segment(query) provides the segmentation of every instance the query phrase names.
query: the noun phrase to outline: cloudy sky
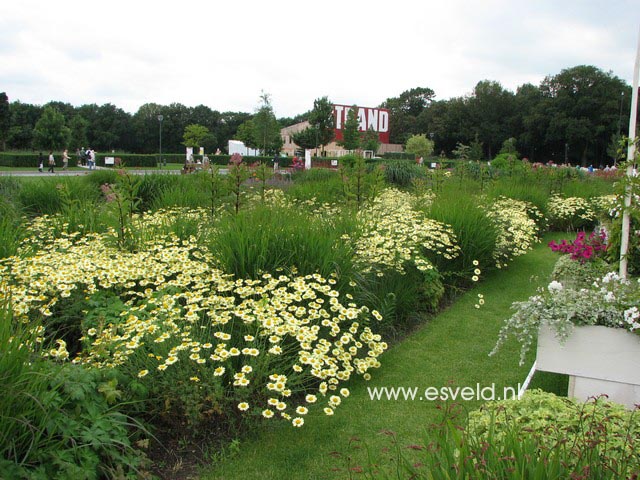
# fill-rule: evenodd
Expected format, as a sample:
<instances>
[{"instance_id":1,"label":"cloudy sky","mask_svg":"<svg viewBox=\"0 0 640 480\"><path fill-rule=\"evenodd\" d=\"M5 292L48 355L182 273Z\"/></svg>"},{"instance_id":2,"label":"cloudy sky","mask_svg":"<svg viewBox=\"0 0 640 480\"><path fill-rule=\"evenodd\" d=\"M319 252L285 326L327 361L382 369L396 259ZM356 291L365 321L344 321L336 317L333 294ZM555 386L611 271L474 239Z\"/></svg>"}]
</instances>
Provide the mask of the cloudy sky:
<instances>
[{"instance_id":1,"label":"cloudy sky","mask_svg":"<svg viewBox=\"0 0 640 480\"><path fill-rule=\"evenodd\" d=\"M583 64L594 65L631 83L640 23L640 6L637 0L580 1L576 0L498 0L476 1L448 0L310 0L184 0L167 2L139 0L65 1L4 0L0 5L0 91L6 91L10 100L41 104L57 99L74 105L111 103L133 113L144 103L203 105L222 111L254 111L262 90L270 94L277 117L293 116L311 109L315 98L327 95L334 103L374 106L413 87L431 87L439 100L467 94L480 79L496 80L512 91L526 81L538 85L545 76L559 73L562 69Z\"/></svg>"}]
</instances>

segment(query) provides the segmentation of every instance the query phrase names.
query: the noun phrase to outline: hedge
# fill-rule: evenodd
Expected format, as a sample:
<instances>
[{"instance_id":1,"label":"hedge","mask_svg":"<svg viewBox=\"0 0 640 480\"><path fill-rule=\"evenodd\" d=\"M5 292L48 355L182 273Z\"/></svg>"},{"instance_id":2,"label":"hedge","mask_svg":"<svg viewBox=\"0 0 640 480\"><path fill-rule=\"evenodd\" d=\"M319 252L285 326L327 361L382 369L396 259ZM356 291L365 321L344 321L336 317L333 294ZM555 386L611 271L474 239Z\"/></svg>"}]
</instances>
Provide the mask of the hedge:
<instances>
[{"instance_id":1,"label":"hedge","mask_svg":"<svg viewBox=\"0 0 640 480\"><path fill-rule=\"evenodd\" d=\"M415 161L416 156L413 154L405 152L387 152L382 154L382 158L384 159L403 160L413 160Z\"/></svg>"},{"instance_id":2,"label":"hedge","mask_svg":"<svg viewBox=\"0 0 640 480\"><path fill-rule=\"evenodd\" d=\"M159 156L155 154L102 153L96 153L96 164L99 166L105 166L104 157L111 157L119 158L127 167L154 167L158 166ZM0 152L0 166L22 168L38 168L39 161L38 154L34 152L30 153L16 152L9 153L5 152ZM185 163L185 154L163 154L162 157L166 163ZM223 166L228 165L230 157L229 155L209 155L210 163ZM261 162L265 162L271 164L273 157L260 156L262 157L245 157L245 161L250 163ZM292 159L288 157L281 157L278 164L283 167L287 167L291 165ZM57 166L62 166L62 152L54 152ZM75 153L70 153L70 166L75 166L78 160ZM45 166L46 166L48 157L48 152L42 151ZM194 159L201 159L201 156L195 155Z\"/></svg>"}]
</instances>

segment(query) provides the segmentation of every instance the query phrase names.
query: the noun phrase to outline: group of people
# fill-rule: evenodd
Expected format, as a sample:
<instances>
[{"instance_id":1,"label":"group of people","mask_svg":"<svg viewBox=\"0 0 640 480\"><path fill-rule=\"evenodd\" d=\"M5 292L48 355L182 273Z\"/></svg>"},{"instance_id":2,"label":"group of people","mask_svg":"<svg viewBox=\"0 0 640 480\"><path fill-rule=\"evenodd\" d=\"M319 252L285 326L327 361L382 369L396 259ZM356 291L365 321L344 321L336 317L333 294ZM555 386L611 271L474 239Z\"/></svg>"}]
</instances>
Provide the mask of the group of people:
<instances>
[{"instance_id":1,"label":"group of people","mask_svg":"<svg viewBox=\"0 0 640 480\"><path fill-rule=\"evenodd\" d=\"M96 168L96 155L95 151L90 147L85 150L83 146L76 151L76 155L78 159L78 166L88 166L89 170L92 170Z\"/></svg>"},{"instance_id":2,"label":"group of people","mask_svg":"<svg viewBox=\"0 0 640 480\"><path fill-rule=\"evenodd\" d=\"M47 162L48 164L48 169L47 171L51 173L55 173L54 169L56 165L55 158L52 151L50 149ZM62 168L63 170L67 170L70 157L69 157L67 148L63 151L62 158L63 165ZM39 163L38 168L39 172L43 172L44 162L44 157L41 151L38 155L38 161Z\"/></svg>"},{"instance_id":3,"label":"group of people","mask_svg":"<svg viewBox=\"0 0 640 480\"><path fill-rule=\"evenodd\" d=\"M88 166L89 170L92 170L96 168L96 152L91 148L85 149L82 147L76 150L76 155L78 159L77 164L79 166ZM47 162L48 166L47 172L55 173L56 161L52 151L49 151ZM70 157L67 149L65 149L62 154L62 171L67 170L69 163ZM44 170L45 158L41 151L38 155L38 170L43 173Z\"/></svg>"}]
</instances>

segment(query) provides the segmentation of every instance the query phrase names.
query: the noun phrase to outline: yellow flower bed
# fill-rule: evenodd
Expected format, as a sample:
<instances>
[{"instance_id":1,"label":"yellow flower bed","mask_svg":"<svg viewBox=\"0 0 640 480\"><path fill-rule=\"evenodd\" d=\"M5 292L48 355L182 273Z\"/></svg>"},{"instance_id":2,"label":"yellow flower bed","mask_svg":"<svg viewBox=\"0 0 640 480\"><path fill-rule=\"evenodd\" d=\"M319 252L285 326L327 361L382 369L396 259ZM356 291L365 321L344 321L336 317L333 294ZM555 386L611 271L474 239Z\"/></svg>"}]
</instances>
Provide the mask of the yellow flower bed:
<instances>
[{"instance_id":1,"label":"yellow flower bed","mask_svg":"<svg viewBox=\"0 0 640 480\"><path fill-rule=\"evenodd\" d=\"M387 189L375 201L373 205L360 211L358 215L362 228L362 234L355 240L355 257L364 272L387 269L396 270L403 273L405 262L412 262L420 270L430 270L434 268L425 255L424 251L430 251L446 259L453 259L461 253L453 230L447 225L428 218L422 213L412 208L419 200L416 196L393 189Z\"/></svg>"},{"instance_id":2,"label":"yellow flower bed","mask_svg":"<svg viewBox=\"0 0 640 480\"><path fill-rule=\"evenodd\" d=\"M484 201L486 214L498 229L498 235L496 243L496 248L493 255L496 267L501 268L505 267L515 258L526 253L537 240L539 229L537 222L542 220L543 216L539 210L530 203L505 197L501 197L493 202Z\"/></svg>"},{"instance_id":3,"label":"yellow flower bed","mask_svg":"<svg viewBox=\"0 0 640 480\"><path fill-rule=\"evenodd\" d=\"M370 369L380 366L378 357L388 346L368 325L380 319L379 313L351 302L343 303L340 292L334 290L335 279L312 275L296 277L266 273L259 279L234 279L212 266L215 262L208 252L199 248L194 238L183 241L167 236L160 226L157 235L144 251L129 253L118 250L109 244L109 233L80 236L73 234L43 242L34 254L7 258L0 263L0 276L8 285L4 295L10 295L16 319L33 325L41 323L46 327L66 301L86 299L99 292L112 291L123 301L123 307L104 321L82 326L81 349L70 361L96 368L134 368L140 379L172 369L177 362L191 362L201 374L190 379L195 384L205 380L231 384L235 391L250 390L255 394L236 405L240 411L260 411L265 418L269 411L291 421L295 427L303 425L300 416L306 413L305 404L325 399L325 411L333 411L349 391L340 385L355 374L370 378ZM162 225L176 215L199 215L203 212L172 210L147 216L150 225ZM51 339L55 346L44 354L63 361L69 356L64 339ZM42 238L52 238L46 218L35 222L33 229ZM291 400L295 393L307 393L302 405Z\"/></svg>"}]
</instances>

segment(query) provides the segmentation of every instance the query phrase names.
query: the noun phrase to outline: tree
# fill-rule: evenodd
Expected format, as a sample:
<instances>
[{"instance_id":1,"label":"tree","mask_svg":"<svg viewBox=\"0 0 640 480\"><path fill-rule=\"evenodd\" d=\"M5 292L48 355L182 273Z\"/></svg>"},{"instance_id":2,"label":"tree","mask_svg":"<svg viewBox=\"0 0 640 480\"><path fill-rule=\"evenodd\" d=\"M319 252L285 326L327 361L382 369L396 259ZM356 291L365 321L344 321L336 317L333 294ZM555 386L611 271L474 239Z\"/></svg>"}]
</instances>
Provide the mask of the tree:
<instances>
[{"instance_id":1,"label":"tree","mask_svg":"<svg viewBox=\"0 0 640 480\"><path fill-rule=\"evenodd\" d=\"M361 139L360 146L362 150L366 150L371 151L376 154L380 145L379 134L371 127L363 134Z\"/></svg>"},{"instance_id":2,"label":"tree","mask_svg":"<svg viewBox=\"0 0 640 480\"><path fill-rule=\"evenodd\" d=\"M53 107L47 106L44 110L41 117L37 122L34 129L34 146L45 149L54 150L65 148L67 144L70 134L70 129L65 126L65 120L63 115Z\"/></svg>"},{"instance_id":3,"label":"tree","mask_svg":"<svg viewBox=\"0 0 640 480\"><path fill-rule=\"evenodd\" d=\"M253 120L249 119L244 122L238 126L235 138L241 141L248 147L254 149L258 147L255 141L255 129L254 125Z\"/></svg>"},{"instance_id":4,"label":"tree","mask_svg":"<svg viewBox=\"0 0 640 480\"><path fill-rule=\"evenodd\" d=\"M514 113L514 93L504 89L500 83L495 81L485 80L478 82L468 103L469 111L472 121L472 131L478 134L479 139L487 148L488 157L491 158L503 141L510 136L512 120ZM469 136L473 138L473 134Z\"/></svg>"},{"instance_id":5,"label":"tree","mask_svg":"<svg viewBox=\"0 0 640 480\"><path fill-rule=\"evenodd\" d=\"M593 66L582 65L562 70L558 75L546 77L541 84L541 92L544 99L540 104L549 120L545 141L553 146L554 150L563 152L567 143L571 148L570 153L576 153L582 165L586 166L588 162L598 160L605 155L612 134L616 133L619 117L621 91L628 95L631 91L624 82L610 72L606 73Z\"/></svg>"},{"instance_id":6,"label":"tree","mask_svg":"<svg viewBox=\"0 0 640 480\"><path fill-rule=\"evenodd\" d=\"M295 144L302 149L314 149L318 144L318 135L319 137L318 129L314 127L309 127L297 132L292 135L292 139Z\"/></svg>"},{"instance_id":7,"label":"tree","mask_svg":"<svg viewBox=\"0 0 640 480\"><path fill-rule=\"evenodd\" d=\"M478 161L482 160L484 156L483 145L479 140L478 135L476 135L473 142L470 143L469 158L472 160Z\"/></svg>"},{"instance_id":8,"label":"tree","mask_svg":"<svg viewBox=\"0 0 640 480\"><path fill-rule=\"evenodd\" d=\"M183 144L187 147L199 147L203 146L203 143L210 134L209 129L201 125L192 124L185 127L183 138L184 138Z\"/></svg>"},{"instance_id":9,"label":"tree","mask_svg":"<svg viewBox=\"0 0 640 480\"><path fill-rule=\"evenodd\" d=\"M76 149L81 147L85 147L89 146L87 135L88 121L83 118L81 114L76 114L71 120L69 127L71 132L70 137L69 143L72 148Z\"/></svg>"},{"instance_id":10,"label":"tree","mask_svg":"<svg viewBox=\"0 0 640 480\"><path fill-rule=\"evenodd\" d=\"M6 147L11 125L11 115L9 103L8 98L5 92L1 92L0 95L0 151L4 151Z\"/></svg>"},{"instance_id":11,"label":"tree","mask_svg":"<svg viewBox=\"0 0 640 480\"><path fill-rule=\"evenodd\" d=\"M42 107L16 101L10 104L11 120L11 126L9 132L8 147L14 149L27 149L32 147L33 143L33 130L36 123L43 111Z\"/></svg>"},{"instance_id":12,"label":"tree","mask_svg":"<svg viewBox=\"0 0 640 480\"><path fill-rule=\"evenodd\" d=\"M163 106L153 103L142 104L131 120L132 129L136 139L136 150L140 153L154 153L158 151L159 145L159 126L158 115L163 114L164 118L163 123L168 123L168 117ZM175 147L169 146L169 142L165 141L166 135L166 128L163 124L163 141L164 139L163 151L181 151Z\"/></svg>"},{"instance_id":13,"label":"tree","mask_svg":"<svg viewBox=\"0 0 640 480\"><path fill-rule=\"evenodd\" d=\"M333 105L330 101L327 96L314 100L314 106L309 116L310 125L315 129L314 135L316 135L316 148L320 145L324 154L324 147L334 139L335 135L333 108Z\"/></svg>"},{"instance_id":14,"label":"tree","mask_svg":"<svg viewBox=\"0 0 640 480\"><path fill-rule=\"evenodd\" d=\"M512 137L509 138L503 141L501 149L499 153L502 154L507 154L512 155L516 157L519 157L519 153L517 150L516 143L516 139Z\"/></svg>"},{"instance_id":15,"label":"tree","mask_svg":"<svg viewBox=\"0 0 640 480\"><path fill-rule=\"evenodd\" d=\"M347 118L342 129L343 139L338 143L347 150L356 150L360 145L359 122L357 116L357 106L353 105L347 114Z\"/></svg>"},{"instance_id":16,"label":"tree","mask_svg":"<svg viewBox=\"0 0 640 480\"><path fill-rule=\"evenodd\" d=\"M270 99L270 95L263 91L260 96L261 104L258 108L255 115L252 120L253 122L253 136L254 142L261 150L263 155L279 152L282 146L282 139L280 135L280 126L274 114Z\"/></svg>"},{"instance_id":17,"label":"tree","mask_svg":"<svg viewBox=\"0 0 640 480\"><path fill-rule=\"evenodd\" d=\"M432 89L425 87L417 87L403 92L397 97L389 98L379 106L390 110L390 141L393 143L405 143L409 136L419 133L417 129L417 119L433 100L435 94Z\"/></svg>"},{"instance_id":18,"label":"tree","mask_svg":"<svg viewBox=\"0 0 640 480\"><path fill-rule=\"evenodd\" d=\"M426 158L430 156L433 152L434 146L434 142L429 139L427 139L425 134L421 134L417 135L414 135L409 138L406 143L405 152L413 154L419 157Z\"/></svg>"}]
</instances>

